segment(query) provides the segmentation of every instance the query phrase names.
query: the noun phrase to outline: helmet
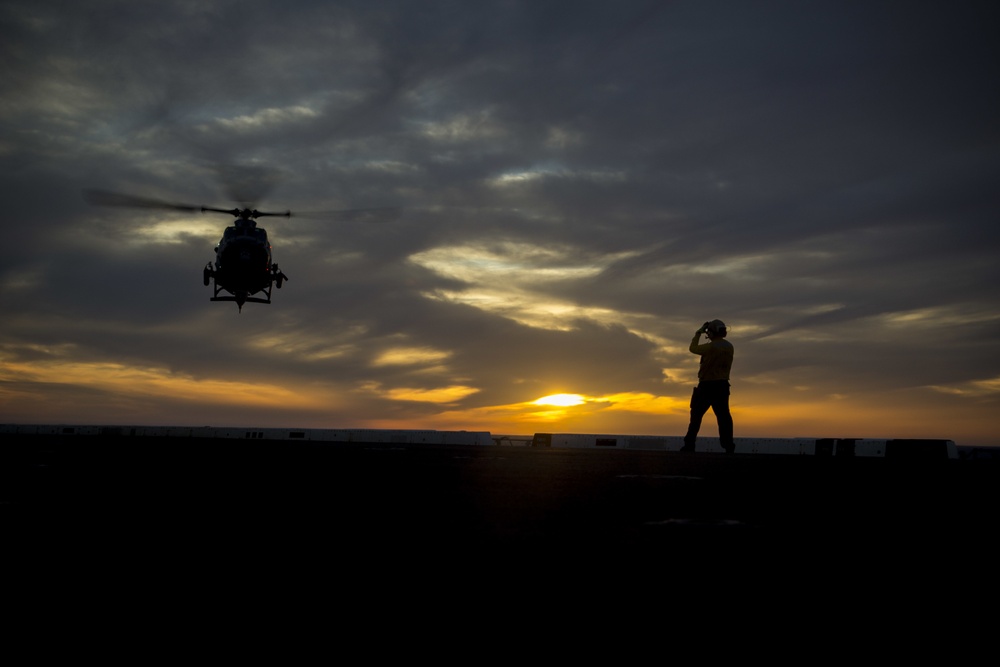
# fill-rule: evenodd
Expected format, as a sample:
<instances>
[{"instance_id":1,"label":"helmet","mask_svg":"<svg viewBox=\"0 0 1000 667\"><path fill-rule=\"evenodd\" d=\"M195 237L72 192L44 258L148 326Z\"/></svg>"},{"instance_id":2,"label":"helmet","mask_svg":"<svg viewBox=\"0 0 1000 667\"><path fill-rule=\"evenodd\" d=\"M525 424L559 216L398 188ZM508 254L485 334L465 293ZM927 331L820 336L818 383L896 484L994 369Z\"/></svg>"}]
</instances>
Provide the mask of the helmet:
<instances>
[{"instance_id":1,"label":"helmet","mask_svg":"<svg viewBox=\"0 0 1000 667\"><path fill-rule=\"evenodd\" d=\"M727 328L724 322L717 319L706 323L705 326L706 331L710 332L713 336L720 337L725 337L727 333Z\"/></svg>"}]
</instances>

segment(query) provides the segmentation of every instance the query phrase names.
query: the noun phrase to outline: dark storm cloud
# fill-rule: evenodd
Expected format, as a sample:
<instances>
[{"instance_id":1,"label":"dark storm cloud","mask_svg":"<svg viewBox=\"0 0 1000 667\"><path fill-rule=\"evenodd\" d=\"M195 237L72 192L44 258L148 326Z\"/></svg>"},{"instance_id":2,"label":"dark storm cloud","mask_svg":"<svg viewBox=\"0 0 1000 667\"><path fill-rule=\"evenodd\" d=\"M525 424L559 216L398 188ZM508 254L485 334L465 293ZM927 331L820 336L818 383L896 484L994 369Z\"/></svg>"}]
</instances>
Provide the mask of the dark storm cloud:
<instances>
[{"instance_id":1,"label":"dark storm cloud","mask_svg":"<svg viewBox=\"0 0 1000 667\"><path fill-rule=\"evenodd\" d=\"M451 407L485 407L531 400L545 391L683 393L694 372L686 342L700 321L721 316L745 344L741 372L762 382L784 377L812 384L818 393L847 394L868 383L916 388L997 379L996 221L1000 95L996 86L996 11L990 3L799 2L172 2L143 6L112 2L7 2L1 11L0 175L5 195L4 242L16 249L0 272L5 359L38 363L38 356L125 363L200 378L320 387L366 405L371 414L433 414L438 405L386 400L389 389L470 387ZM92 208L80 192L95 187L198 205L229 206L237 199L265 208L315 212L358 207L400 207L366 215L263 219L288 282L273 304L236 313L231 304L209 304L199 276L227 219L222 215Z\"/></svg>"}]
</instances>

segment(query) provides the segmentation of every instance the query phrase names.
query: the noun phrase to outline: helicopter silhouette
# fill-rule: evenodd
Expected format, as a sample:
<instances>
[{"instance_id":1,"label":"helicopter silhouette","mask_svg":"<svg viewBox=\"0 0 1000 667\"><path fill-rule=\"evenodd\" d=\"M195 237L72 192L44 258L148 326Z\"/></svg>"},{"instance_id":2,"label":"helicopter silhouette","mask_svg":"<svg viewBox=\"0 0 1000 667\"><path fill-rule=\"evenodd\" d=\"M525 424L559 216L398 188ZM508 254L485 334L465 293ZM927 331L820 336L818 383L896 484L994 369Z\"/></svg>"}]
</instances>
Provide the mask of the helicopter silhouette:
<instances>
[{"instance_id":1,"label":"helicopter silhouette","mask_svg":"<svg viewBox=\"0 0 1000 667\"><path fill-rule=\"evenodd\" d=\"M233 214L237 218L234 225L227 227L215 249L216 255L215 266L210 261L203 270L203 280L205 287L214 281L214 294L211 301L235 301L240 312L245 302L270 304L272 287L280 288L288 278L272 260L271 246L265 229L257 226L256 218L270 216L290 217L292 212L270 213L247 209L233 209L229 211L202 206L203 213L207 211ZM227 291L232 296L218 296L223 290ZM263 292L264 298L251 296Z\"/></svg>"},{"instance_id":2,"label":"helicopter silhouette","mask_svg":"<svg viewBox=\"0 0 1000 667\"><path fill-rule=\"evenodd\" d=\"M282 213L264 212L248 208L227 209L169 202L100 190L88 190L83 194L90 203L103 206L164 209L191 212L213 212L233 215L236 219L233 225L227 227L215 248L215 262L210 262L203 268L203 281L205 286L213 285L214 293L210 301L231 301L236 303L240 313L244 304L248 302L270 304L273 287L280 288L289 279L272 260L272 249L265 229L256 225L257 218L274 216L291 217L290 210ZM224 292L229 294L220 296Z\"/></svg>"}]
</instances>

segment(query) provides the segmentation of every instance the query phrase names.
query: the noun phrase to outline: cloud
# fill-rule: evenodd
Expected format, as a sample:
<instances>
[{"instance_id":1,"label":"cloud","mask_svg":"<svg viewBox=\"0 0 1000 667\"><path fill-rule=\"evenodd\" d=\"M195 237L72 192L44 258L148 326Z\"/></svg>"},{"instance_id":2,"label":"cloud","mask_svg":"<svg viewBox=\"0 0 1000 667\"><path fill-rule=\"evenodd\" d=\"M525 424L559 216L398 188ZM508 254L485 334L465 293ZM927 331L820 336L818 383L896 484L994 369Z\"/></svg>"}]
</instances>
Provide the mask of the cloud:
<instances>
[{"instance_id":1,"label":"cloud","mask_svg":"<svg viewBox=\"0 0 1000 667\"><path fill-rule=\"evenodd\" d=\"M475 387L459 386L424 388L394 388L387 391L386 395L389 399L399 401L414 401L418 402L456 404L464 398L478 391Z\"/></svg>"},{"instance_id":2,"label":"cloud","mask_svg":"<svg viewBox=\"0 0 1000 667\"><path fill-rule=\"evenodd\" d=\"M436 364L445 360L450 356L450 352L425 348L409 348L402 347L383 350L372 362L374 366L402 366Z\"/></svg>"},{"instance_id":3,"label":"cloud","mask_svg":"<svg viewBox=\"0 0 1000 667\"><path fill-rule=\"evenodd\" d=\"M896 3L722 3L529 3L240 3L217 1L155 5L6 2L0 16L5 66L0 74L0 174L7 197L0 224L8 253L0 273L5 389L19 397L0 411L9 420L58 404L51 420L89 414L100 420L247 419L278 423L486 426L500 431L535 427L676 434L698 362L686 349L694 329L706 319L723 318L737 347L733 397L746 428L771 436L783 428L831 430L824 405L857 416L858 429L874 427L887 393L904 392L913 404L886 402L887 432L918 408L971 438L990 439L989 378L998 377L996 176L1000 168L992 4L899 9ZM229 220L224 215L90 207L79 195L91 187L201 206L252 205L317 215L260 221L289 280L266 307L211 303L200 276ZM580 406L537 406L534 400L561 392L583 396ZM257 383L273 398L260 403L246 390Z\"/></svg>"},{"instance_id":4,"label":"cloud","mask_svg":"<svg viewBox=\"0 0 1000 667\"><path fill-rule=\"evenodd\" d=\"M945 386L931 386L930 388L939 392L964 397L990 399L994 400L1000 396L1000 377L995 377L990 379L970 381L955 385Z\"/></svg>"},{"instance_id":5,"label":"cloud","mask_svg":"<svg viewBox=\"0 0 1000 667\"><path fill-rule=\"evenodd\" d=\"M329 399L314 393L295 392L274 384L225 381L178 374L164 368L131 366L113 361L96 361L82 362L56 358L28 363L6 360L0 378L6 386L9 399L19 395L18 386L34 387L52 384L83 387L109 394L136 394L154 399L168 399L183 402L263 407L277 402L296 405L308 409L321 407Z\"/></svg>"}]
</instances>

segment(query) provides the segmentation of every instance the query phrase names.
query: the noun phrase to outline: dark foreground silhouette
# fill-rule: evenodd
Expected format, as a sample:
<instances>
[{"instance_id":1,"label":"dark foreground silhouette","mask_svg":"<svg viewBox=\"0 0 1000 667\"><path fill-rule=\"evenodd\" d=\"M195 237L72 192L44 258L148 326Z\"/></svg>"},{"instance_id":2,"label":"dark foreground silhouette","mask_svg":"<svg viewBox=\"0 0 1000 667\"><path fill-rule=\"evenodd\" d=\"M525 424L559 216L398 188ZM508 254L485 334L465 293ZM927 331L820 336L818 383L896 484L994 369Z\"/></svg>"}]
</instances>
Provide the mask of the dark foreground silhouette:
<instances>
[{"instance_id":1,"label":"dark foreground silhouette","mask_svg":"<svg viewBox=\"0 0 1000 667\"><path fill-rule=\"evenodd\" d=\"M611 618L633 627L644 619L676 638L678 617L716 633L754 621L769 627L793 621L833 630L869 618L880 622L904 612L934 619L963 613L982 601L982 581L991 577L998 470L996 463L948 459L868 458L482 446L380 445L196 438L30 437L0 435L0 525L8 587L7 610L55 640L56 616L73 629L96 623L101 640L124 641L139 632L158 635L138 650L159 652L197 628L217 641L258 649L247 628L267 639L283 623L300 635L328 641L334 629L369 638L366 647L414 649L395 637L400 628L432 628L435 643L461 641L454 623L476 626L494 640L546 631L563 643L566 623L600 631ZM636 641L635 631L613 641Z\"/></svg>"},{"instance_id":2,"label":"dark foreground silhouette","mask_svg":"<svg viewBox=\"0 0 1000 667\"><path fill-rule=\"evenodd\" d=\"M167 549L229 549L241 544L255 552L298 550L367 554L411 551L418 544L422 553L494 554L503 551L573 550L607 556L639 549L673 559L706 545L768 544L788 536L820 538L836 544L885 544L942 539L954 544L973 544L994 526L996 464L949 460L909 461L781 456L724 456L696 453L540 449L509 447L383 445L159 439L72 438L6 436L0 455L0 514L6 528L36 544L74 542L107 543L155 541Z\"/></svg>"}]
</instances>

